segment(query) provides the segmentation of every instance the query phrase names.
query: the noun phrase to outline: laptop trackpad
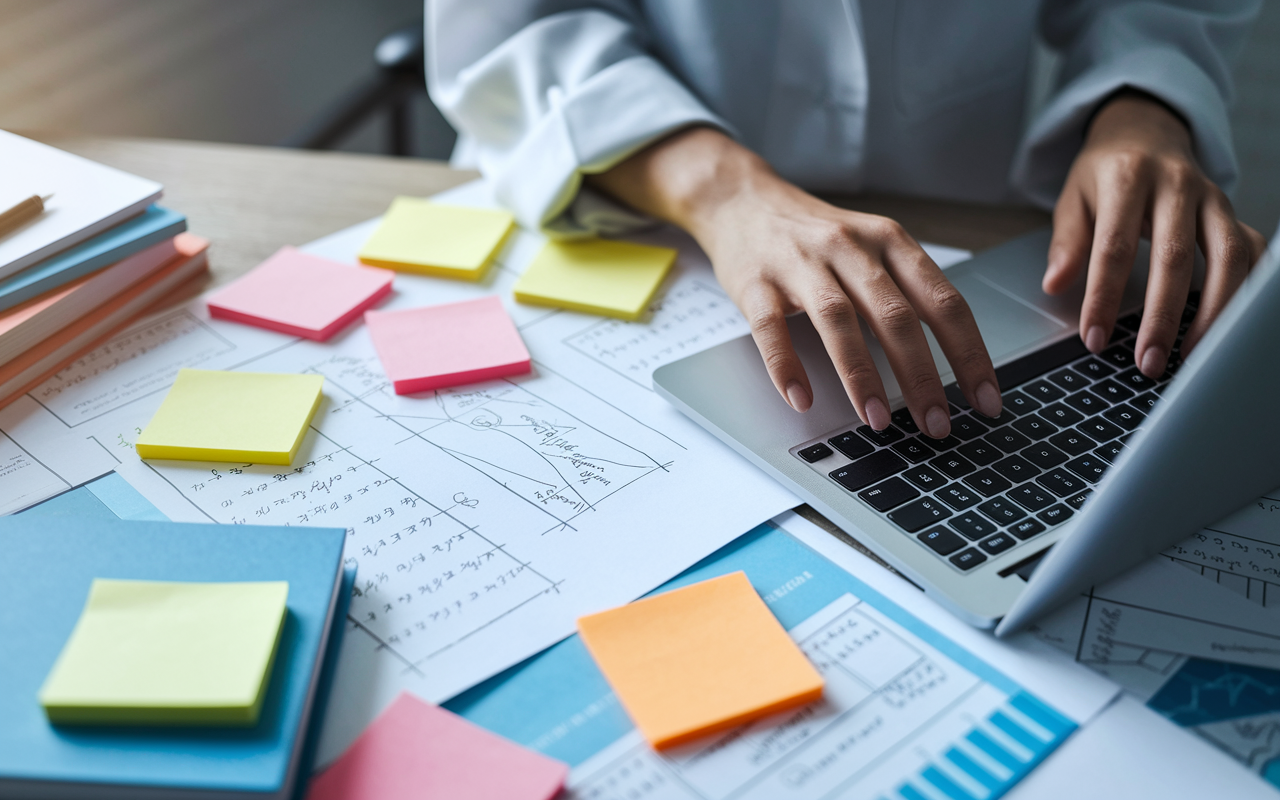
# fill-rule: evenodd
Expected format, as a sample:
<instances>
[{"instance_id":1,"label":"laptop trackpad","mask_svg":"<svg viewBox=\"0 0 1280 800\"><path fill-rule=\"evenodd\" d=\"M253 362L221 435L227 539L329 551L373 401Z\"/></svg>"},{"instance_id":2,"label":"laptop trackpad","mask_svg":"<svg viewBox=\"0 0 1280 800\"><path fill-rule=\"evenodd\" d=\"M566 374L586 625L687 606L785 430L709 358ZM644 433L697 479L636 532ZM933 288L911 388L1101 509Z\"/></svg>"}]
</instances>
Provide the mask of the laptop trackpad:
<instances>
[{"instance_id":1,"label":"laptop trackpad","mask_svg":"<svg viewBox=\"0 0 1280 800\"><path fill-rule=\"evenodd\" d=\"M980 274L971 274L952 276L952 282L968 302L993 362L998 365L1013 355L1024 353L1059 336L1073 324L1058 318L986 280Z\"/></svg>"}]
</instances>

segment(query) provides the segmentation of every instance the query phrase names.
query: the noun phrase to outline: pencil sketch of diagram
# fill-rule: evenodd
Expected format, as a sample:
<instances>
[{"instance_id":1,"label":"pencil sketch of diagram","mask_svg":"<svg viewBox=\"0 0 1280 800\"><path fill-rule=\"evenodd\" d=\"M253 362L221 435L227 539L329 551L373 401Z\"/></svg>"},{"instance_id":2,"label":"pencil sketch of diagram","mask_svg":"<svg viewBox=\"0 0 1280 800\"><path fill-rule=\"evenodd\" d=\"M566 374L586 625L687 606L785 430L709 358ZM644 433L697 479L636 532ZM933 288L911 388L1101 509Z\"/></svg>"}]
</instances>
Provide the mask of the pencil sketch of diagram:
<instances>
[{"instance_id":1,"label":"pencil sketch of diagram","mask_svg":"<svg viewBox=\"0 0 1280 800\"><path fill-rule=\"evenodd\" d=\"M516 382L497 381L407 398L394 395L375 358L334 355L303 370L326 376L325 399L291 469L252 464L220 466L167 461L150 466L214 522L334 526L350 530L345 557L359 566L350 617L408 664L416 666L514 610L562 588L562 578L540 569L538 553L554 538L576 530L580 520L641 479L670 467L672 453L649 453L611 436Z\"/></svg>"}]
</instances>

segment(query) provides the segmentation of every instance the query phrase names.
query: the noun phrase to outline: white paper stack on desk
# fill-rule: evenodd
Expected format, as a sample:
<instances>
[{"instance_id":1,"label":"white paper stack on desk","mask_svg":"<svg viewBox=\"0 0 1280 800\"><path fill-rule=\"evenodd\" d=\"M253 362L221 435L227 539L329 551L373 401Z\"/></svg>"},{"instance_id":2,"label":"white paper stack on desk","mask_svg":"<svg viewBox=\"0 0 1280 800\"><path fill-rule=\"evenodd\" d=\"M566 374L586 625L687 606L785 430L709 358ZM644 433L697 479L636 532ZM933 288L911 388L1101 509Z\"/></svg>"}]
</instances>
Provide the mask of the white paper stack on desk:
<instances>
[{"instance_id":1,"label":"white paper stack on desk","mask_svg":"<svg viewBox=\"0 0 1280 800\"><path fill-rule=\"evenodd\" d=\"M28 197L46 197L43 210L18 224L0 229L0 408L49 377L116 332L158 300L207 268L207 240L186 233L186 217L153 204L163 192L159 184L0 130L0 173L5 176L0 195L0 211L10 209Z\"/></svg>"}]
</instances>

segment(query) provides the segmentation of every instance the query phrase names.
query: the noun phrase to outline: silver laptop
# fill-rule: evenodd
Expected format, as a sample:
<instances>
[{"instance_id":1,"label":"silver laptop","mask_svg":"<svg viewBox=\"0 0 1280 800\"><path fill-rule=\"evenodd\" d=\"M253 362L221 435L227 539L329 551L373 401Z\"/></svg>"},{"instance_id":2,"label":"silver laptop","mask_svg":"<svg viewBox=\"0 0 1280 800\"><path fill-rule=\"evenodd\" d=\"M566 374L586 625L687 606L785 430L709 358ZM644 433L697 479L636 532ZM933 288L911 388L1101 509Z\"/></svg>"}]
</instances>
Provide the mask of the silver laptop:
<instances>
[{"instance_id":1,"label":"silver laptop","mask_svg":"<svg viewBox=\"0 0 1280 800\"><path fill-rule=\"evenodd\" d=\"M814 328L803 314L788 319L792 339L813 385L815 399L809 413L795 413L778 394L749 335L661 367L654 373L654 387L676 407L791 489L965 621L1003 634L1018 629L1075 594L1128 569L1280 484L1280 235L1223 314L1184 364L1175 356L1166 375L1153 381L1135 369L1133 349L1146 279L1146 250L1140 255L1122 305L1122 315L1108 348L1090 355L1077 336L1082 287L1065 296L1047 297L1039 287L1051 234L1046 229L1009 242L948 270L947 276L968 301L997 369L1005 410L997 420L970 411L936 342L929 340L952 405L952 435L941 441L924 437L913 424L886 360L868 329L863 330L895 409L890 427L879 433L860 423ZM1198 301L1193 293L1184 316L1184 332Z\"/></svg>"}]
</instances>

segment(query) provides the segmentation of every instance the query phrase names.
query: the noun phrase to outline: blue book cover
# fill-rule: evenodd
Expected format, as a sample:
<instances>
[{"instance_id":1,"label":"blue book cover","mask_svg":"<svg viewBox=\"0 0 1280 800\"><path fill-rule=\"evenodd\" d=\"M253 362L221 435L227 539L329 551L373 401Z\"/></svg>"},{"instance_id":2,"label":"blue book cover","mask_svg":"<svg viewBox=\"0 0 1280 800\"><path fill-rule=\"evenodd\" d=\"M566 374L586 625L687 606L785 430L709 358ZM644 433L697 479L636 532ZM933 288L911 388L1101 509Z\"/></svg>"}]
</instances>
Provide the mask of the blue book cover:
<instances>
[{"instance_id":1,"label":"blue book cover","mask_svg":"<svg viewBox=\"0 0 1280 800\"><path fill-rule=\"evenodd\" d=\"M123 222L81 244L59 253L0 282L0 311L4 311L92 272L119 261L187 230L185 216L153 204L141 214Z\"/></svg>"},{"instance_id":2,"label":"blue book cover","mask_svg":"<svg viewBox=\"0 0 1280 800\"><path fill-rule=\"evenodd\" d=\"M0 634L7 654L0 661L0 796L234 796L238 794L284 798L303 789L314 736L308 717L322 718L326 684L331 680L351 574L342 567L343 529L207 525L113 520L112 503L94 493L62 499L0 521L0 545L6 554L7 579L0 585ZM249 729L55 727L49 724L35 696L78 618L93 577L191 581L287 580L290 585L287 620L260 723Z\"/></svg>"}]
</instances>

